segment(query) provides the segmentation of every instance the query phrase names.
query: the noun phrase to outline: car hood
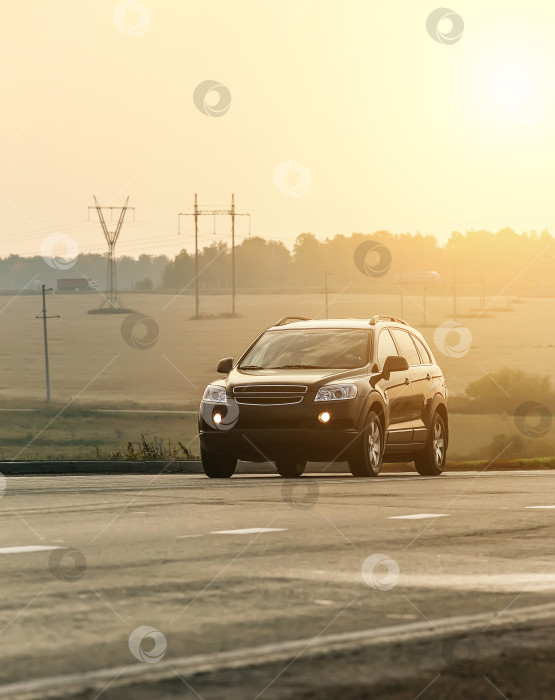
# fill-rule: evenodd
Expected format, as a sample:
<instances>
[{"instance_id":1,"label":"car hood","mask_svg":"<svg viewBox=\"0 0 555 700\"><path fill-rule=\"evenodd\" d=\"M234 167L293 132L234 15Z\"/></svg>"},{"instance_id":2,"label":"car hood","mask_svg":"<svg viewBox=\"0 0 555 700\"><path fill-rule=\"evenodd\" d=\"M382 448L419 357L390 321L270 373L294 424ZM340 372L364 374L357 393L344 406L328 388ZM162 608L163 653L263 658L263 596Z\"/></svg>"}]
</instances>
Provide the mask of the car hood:
<instances>
[{"instance_id":1,"label":"car hood","mask_svg":"<svg viewBox=\"0 0 555 700\"><path fill-rule=\"evenodd\" d=\"M353 370L305 369L279 369L247 370L233 369L223 383L228 389L238 385L273 384L304 384L310 387L316 387L331 381L337 381L353 379L369 375L366 367Z\"/></svg>"}]
</instances>

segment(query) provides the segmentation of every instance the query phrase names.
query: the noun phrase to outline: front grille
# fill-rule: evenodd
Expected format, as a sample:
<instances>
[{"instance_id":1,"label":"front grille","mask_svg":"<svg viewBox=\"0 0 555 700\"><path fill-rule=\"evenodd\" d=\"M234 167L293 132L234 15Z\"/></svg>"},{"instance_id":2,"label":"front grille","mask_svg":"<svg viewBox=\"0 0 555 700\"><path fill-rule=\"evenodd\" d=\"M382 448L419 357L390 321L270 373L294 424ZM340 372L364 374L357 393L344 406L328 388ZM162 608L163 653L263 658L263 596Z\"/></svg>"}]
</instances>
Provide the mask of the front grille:
<instances>
[{"instance_id":1,"label":"front grille","mask_svg":"<svg viewBox=\"0 0 555 700\"><path fill-rule=\"evenodd\" d=\"M258 385L247 385L235 386L233 389L233 396L238 404L253 405L287 405L300 403L303 399L309 387L302 385L283 384L283 385L274 384L264 385L260 384Z\"/></svg>"}]
</instances>

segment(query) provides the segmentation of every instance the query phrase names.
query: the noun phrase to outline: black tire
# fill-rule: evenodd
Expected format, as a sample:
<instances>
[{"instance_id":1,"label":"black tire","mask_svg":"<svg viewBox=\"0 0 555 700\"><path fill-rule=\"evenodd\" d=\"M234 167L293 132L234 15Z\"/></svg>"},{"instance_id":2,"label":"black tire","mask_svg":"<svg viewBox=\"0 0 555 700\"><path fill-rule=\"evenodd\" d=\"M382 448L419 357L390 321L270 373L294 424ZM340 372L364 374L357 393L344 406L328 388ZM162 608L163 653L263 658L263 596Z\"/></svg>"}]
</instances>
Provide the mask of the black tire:
<instances>
[{"instance_id":1,"label":"black tire","mask_svg":"<svg viewBox=\"0 0 555 700\"><path fill-rule=\"evenodd\" d=\"M358 477L378 477L382 466L384 446L384 433L382 424L377 414L372 410L368 417L367 424L362 433L352 447L348 459L349 468L353 476Z\"/></svg>"},{"instance_id":2,"label":"black tire","mask_svg":"<svg viewBox=\"0 0 555 700\"><path fill-rule=\"evenodd\" d=\"M447 435L444 421L440 414L436 412L432 419L428 440L424 449L414 457L415 466L418 473L423 476L438 476L442 474L444 470L446 461L447 441Z\"/></svg>"},{"instance_id":3,"label":"black tire","mask_svg":"<svg viewBox=\"0 0 555 700\"><path fill-rule=\"evenodd\" d=\"M298 478L303 474L306 468L306 462L303 462L291 460L276 460L275 464L278 474L284 478Z\"/></svg>"},{"instance_id":4,"label":"black tire","mask_svg":"<svg viewBox=\"0 0 555 700\"><path fill-rule=\"evenodd\" d=\"M233 457L225 455L218 455L207 452L201 446L201 459L204 472L209 478L230 478L235 472L237 463L237 459Z\"/></svg>"}]
</instances>

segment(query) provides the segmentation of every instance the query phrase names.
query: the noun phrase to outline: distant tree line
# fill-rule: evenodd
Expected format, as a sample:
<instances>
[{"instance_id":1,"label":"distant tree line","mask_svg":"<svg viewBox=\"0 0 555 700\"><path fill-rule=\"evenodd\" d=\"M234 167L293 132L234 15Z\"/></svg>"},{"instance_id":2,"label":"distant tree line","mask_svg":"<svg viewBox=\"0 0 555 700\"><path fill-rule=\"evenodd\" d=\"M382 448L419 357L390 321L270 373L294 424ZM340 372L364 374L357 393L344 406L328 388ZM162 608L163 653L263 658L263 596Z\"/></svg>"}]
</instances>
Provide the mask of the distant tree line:
<instances>
[{"instance_id":1,"label":"distant tree line","mask_svg":"<svg viewBox=\"0 0 555 700\"><path fill-rule=\"evenodd\" d=\"M527 282L554 289L555 253L554 239L547 231L518 234L509 227L495 233L484 230L453 232L445 245L440 246L435 236L419 234L392 234L384 230L370 234L354 233L348 237L342 234L321 241L313 233L301 233L290 250L283 242L255 237L245 238L235 249L236 281L238 289L263 289L322 288L325 270L333 275L333 287L340 288L372 286L380 283L416 282L424 271L436 271L442 284L492 282L500 283ZM137 259L126 256L118 258L118 280L120 289L193 289L195 274L194 251L183 250L171 260L165 255L155 256L144 254ZM21 289L35 276L43 283L55 286L56 278L85 276L95 280L102 289L105 285L106 261L105 255L83 254L70 269L52 269L40 256L24 257L13 255L0 260L0 289ZM198 260L199 282L202 289L228 289L231 285L231 250L227 243L216 241L200 250ZM356 254L370 240L380 245L366 255L367 269L355 264ZM380 275L373 274L372 269L381 263Z\"/></svg>"},{"instance_id":2,"label":"distant tree line","mask_svg":"<svg viewBox=\"0 0 555 700\"><path fill-rule=\"evenodd\" d=\"M66 269L62 266L58 269L51 267L41 256L25 257L14 255L0 259L0 289L19 290L29 285L30 290L43 283L56 289L56 280L60 278L78 278L85 277L96 281L101 289L105 288L107 263L105 255L95 254L80 254L72 266ZM135 259L126 255L118 258L117 268L118 282L120 289L148 290L163 285L164 272L170 260L167 256L153 256L144 254Z\"/></svg>"},{"instance_id":3,"label":"distant tree line","mask_svg":"<svg viewBox=\"0 0 555 700\"><path fill-rule=\"evenodd\" d=\"M323 287L325 270L333 274L333 286L342 288L348 285L369 286L377 283L416 282L423 271L436 271L444 284L487 281L508 282L515 280L533 282L544 281L546 285L553 285L555 268L555 252L554 239L547 231L518 234L508 228L495 233L485 231L453 232L445 246L440 246L435 236L418 234L394 234L384 231L368 234L354 233L350 236L340 235L320 241L313 233L304 233L298 236L291 251L281 242L255 237L245 239L235 250L237 288L282 288ZM216 242L200 250L198 263L201 286L211 289L229 288L231 281L230 249L225 243ZM194 254L184 249L166 267L163 278L164 288L180 289L193 283L195 272ZM378 276L361 272L354 262L356 250L368 240L379 242L384 248L369 253L367 262L370 268L378 264L381 254L388 266L385 274Z\"/></svg>"}]
</instances>

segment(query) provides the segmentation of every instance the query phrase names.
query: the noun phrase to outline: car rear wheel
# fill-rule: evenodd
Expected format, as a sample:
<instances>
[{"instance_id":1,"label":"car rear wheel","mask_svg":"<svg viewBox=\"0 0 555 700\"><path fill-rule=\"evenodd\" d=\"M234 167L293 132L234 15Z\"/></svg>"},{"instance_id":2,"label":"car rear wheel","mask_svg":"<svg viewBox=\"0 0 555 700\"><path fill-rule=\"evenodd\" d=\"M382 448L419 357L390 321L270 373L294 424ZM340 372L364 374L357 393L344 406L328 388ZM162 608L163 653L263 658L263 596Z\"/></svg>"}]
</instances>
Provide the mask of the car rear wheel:
<instances>
[{"instance_id":1,"label":"car rear wheel","mask_svg":"<svg viewBox=\"0 0 555 700\"><path fill-rule=\"evenodd\" d=\"M424 450L416 455L414 460L417 471L420 475L427 476L440 476L444 471L446 459L447 437L444 421L439 413L435 413L432 420L429 437Z\"/></svg>"},{"instance_id":2,"label":"car rear wheel","mask_svg":"<svg viewBox=\"0 0 555 700\"><path fill-rule=\"evenodd\" d=\"M349 468L353 476L358 477L375 477L379 475L382 466L383 450L383 427L377 414L372 411L369 415L367 424L362 434L353 446L350 454L348 458Z\"/></svg>"},{"instance_id":3,"label":"car rear wheel","mask_svg":"<svg viewBox=\"0 0 555 700\"><path fill-rule=\"evenodd\" d=\"M279 475L285 478L298 478L304 473L306 466L306 462L300 462L292 460L277 460L275 463L276 469Z\"/></svg>"},{"instance_id":4,"label":"car rear wheel","mask_svg":"<svg viewBox=\"0 0 555 700\"><path fill-rule=\"evenodd\" d=\"M237 459L227 455L220 455L209 453L201 447L201 459L204 472L209 478L230 478L234 473L236 469Z\"/></svg>"}]
</instances>

